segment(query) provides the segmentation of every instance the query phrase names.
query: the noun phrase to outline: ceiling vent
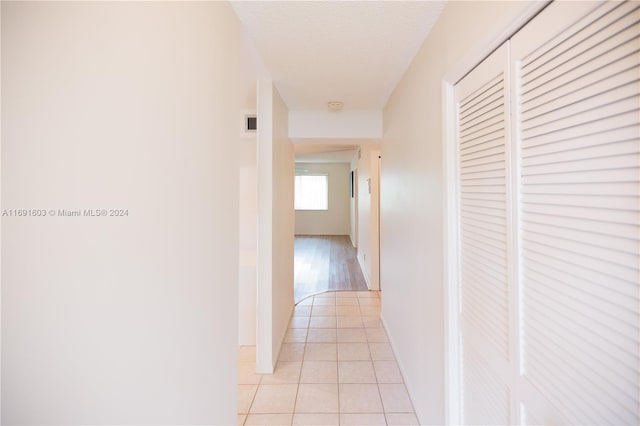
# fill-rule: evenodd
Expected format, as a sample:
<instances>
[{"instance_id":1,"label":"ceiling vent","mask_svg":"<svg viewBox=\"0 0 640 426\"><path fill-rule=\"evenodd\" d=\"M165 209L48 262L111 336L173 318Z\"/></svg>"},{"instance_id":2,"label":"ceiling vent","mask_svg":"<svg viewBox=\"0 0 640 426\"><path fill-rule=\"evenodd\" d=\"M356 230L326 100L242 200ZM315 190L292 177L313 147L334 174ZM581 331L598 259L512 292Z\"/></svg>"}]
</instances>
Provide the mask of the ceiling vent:
<instances>
[{"instance_id":1,"label":"ceiling vent","mask_svg":"<svg viewBox=\"0 0 640 426\"><path fill-rule=\"evenodd\" d=\"M340 111L343 109L344 103L339 101L331 101L329 102L328 103L328 108L329 112L335 112Z\"/></svg>"}]
</instances>

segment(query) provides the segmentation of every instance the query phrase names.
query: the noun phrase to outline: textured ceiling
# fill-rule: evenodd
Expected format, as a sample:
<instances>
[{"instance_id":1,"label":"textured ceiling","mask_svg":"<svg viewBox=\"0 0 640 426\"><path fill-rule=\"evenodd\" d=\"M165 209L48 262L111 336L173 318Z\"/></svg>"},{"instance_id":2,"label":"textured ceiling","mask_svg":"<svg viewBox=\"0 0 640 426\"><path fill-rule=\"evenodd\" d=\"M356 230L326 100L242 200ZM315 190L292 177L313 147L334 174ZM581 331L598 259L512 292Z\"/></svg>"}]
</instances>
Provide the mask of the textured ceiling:
<instances>
[{"instance_id":1,"label":"textured ceiling","mask_svg":"<svg viewBox=\"0 0 640 426\"><path fill-rule=\"evenodd\" d=\"M232 5L249 35L282 96L290 109L325 109L329 100L344 101L344 109L381 109L410 63L444 6L444 1L245 1L233 1Z\"/></svg>"}]
</instances>

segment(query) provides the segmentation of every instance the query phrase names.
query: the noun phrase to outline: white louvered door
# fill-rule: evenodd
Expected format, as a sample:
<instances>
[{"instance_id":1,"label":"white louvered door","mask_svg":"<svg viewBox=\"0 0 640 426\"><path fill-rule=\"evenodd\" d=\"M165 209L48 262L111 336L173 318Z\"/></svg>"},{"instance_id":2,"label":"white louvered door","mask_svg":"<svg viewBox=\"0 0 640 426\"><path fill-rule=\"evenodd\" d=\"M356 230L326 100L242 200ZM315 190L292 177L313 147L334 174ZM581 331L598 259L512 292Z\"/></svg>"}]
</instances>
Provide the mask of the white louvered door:
<instances>
[{"instance_id":1,"label":"white louvered door","mask_svg":"<svg viewBox=\"0 0 640 426\"><path fill-rule=\"evenodd\" d=\"M553 2L506 43L455 85L458 138L459 329L461 380L461 414L464 424L515 424L640 425L640 1L610 2Z\"/></svg>"},{"instance_id":2,"label":"white louvered door","mask_svg":"<svg viewBox=\"0 0 640 426\"><path fill-rule=\"evenodd\" d=\"M462 420L468 424L511 424L510 396L511 366L510 345L510 249L509 240L511 232L509 221L510 188L508 175L509 137L509 115L507 98L508 80L508 47L506 43L455 86L458 127L458 151L461 271L460 293L461 359L463 394Z\"/></svg>"},{"instance_id":3,"label":"white louvered door","mask_svg":"<svg viewBox=\"0 0 640 426\"><path fill-rule=\"evenodd\" d=\"M517 130L513 135L519 145L521 160L521 220L520 224L521 268L521 390L524 422L528 424L640 424L639 362L640 176L640 2L608 2L599 4L581 3L554 3L512 38L512 51Z\"/></svg>"}]
</instances>

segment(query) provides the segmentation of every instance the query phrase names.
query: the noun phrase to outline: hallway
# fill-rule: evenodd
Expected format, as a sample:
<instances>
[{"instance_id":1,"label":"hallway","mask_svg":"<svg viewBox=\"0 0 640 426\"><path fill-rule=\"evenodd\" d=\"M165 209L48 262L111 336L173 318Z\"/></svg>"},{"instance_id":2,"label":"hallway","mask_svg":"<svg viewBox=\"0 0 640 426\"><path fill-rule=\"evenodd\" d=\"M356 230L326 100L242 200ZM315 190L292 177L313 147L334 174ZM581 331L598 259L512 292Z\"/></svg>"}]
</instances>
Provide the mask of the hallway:
<instances>
[{"instance_id":1,"label":"hallway","mask_svg":"<svg viewBox=\"0 0 640 426\"><path fill-rule=\"evenodd\" d=\"M255 375L255 347L240 347L238 404L239 410L238 425L418 425L415 414L392 350L380 319L380 292L339 291L320 294L306 299L297 305L289 326L274 375Z\"/></svg>"},{"instance_id":2,"label":"hallway","mask_svg":"<svg viewBox=\"0 0 640 426\"><path fill-rule=\"evenodd\" d=\"M0 259L0 425L399 425L640 425L640 0L226 1L66 2L0 1L1 184Z\"/></svg>"},{"instance_id":3,"label":"hallway","mask_svg":"<svg viewBox=\"0 0 640 426\"><path fill-rule=\"evenodd\" d=\"M347 235L335 235L319 236L301 235L295 237L294 262L294 298L296 303L312 295L328 291L343 290L359 291L368 289L363 273L356 257L356 250L352 245Z\"/></svg>"}]
</instances>

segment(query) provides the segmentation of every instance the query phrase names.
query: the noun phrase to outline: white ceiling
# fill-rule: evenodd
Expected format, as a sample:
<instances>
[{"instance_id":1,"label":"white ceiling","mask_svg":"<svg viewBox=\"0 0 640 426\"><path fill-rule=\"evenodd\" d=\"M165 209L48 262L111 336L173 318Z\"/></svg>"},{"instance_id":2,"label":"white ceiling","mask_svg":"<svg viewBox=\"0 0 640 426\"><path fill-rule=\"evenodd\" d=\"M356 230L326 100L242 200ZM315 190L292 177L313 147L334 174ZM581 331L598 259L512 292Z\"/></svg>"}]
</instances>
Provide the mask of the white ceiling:
<instances>
[{"instance_id":1,"label":"white ceiling","mask_svg":"<svg viewBox=\"0 0 640 426\"><path fill-rule=\"evenodd\" d=\"M250 37L283 98L291 110L326 109L328 101L344 101L344 109L381 109L413 58L444 6L445 1L232 1L232 5Z\"/></svg>"}]
</instances>

